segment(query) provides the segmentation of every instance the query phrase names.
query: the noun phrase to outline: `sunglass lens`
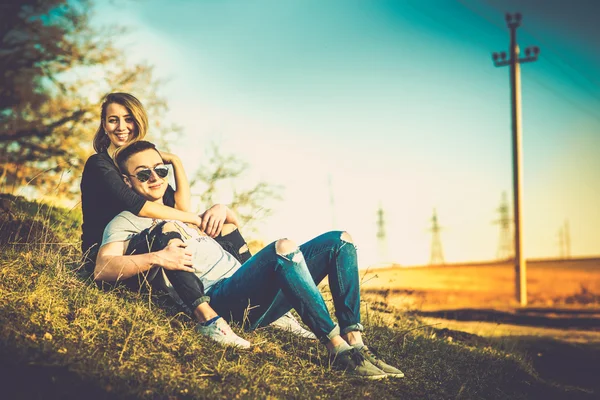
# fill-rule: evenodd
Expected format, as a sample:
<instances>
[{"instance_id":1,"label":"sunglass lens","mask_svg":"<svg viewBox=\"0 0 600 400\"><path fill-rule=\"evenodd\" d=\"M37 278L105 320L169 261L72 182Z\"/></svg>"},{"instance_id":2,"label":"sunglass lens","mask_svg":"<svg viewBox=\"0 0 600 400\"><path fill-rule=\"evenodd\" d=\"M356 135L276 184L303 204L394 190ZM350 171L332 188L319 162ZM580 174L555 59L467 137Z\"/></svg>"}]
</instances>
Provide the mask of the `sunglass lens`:
<instances>
[{"instance_id":1,"label":"sunglass lens","mask_svg":"<svg viewBox=\"0 0 600 400\"><path fill-rule=\"evenodd\" d=\"M141 182L145 182L150 178L151 174L151 170L147 169L143 170L141 170L137 172L136 176L139 181Z\"/></svg>"},{"instance_id":2,"label":"sunglass lens","mask_svg":"<svg viewBox=\"0 0 600 400\"><path fill-rule=\"evenodd\" d=\"M169 171L169 169L165 166L158 166L153 169L160 178L164 178L168 175Z\"/></svg>"}]
</instances>

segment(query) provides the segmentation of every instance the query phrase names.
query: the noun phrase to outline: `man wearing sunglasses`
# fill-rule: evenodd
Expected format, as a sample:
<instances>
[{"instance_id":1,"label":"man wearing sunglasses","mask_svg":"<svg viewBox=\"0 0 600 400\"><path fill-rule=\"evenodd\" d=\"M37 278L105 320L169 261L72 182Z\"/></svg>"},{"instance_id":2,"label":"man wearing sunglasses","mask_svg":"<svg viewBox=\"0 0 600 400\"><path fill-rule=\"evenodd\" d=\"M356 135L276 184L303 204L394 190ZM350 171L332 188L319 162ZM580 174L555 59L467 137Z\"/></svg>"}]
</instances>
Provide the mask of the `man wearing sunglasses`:
<instances>
[{"instance_id":1,"label":"man wearing sunglasses","mask_svg":"<svg viewBox=\"0 0 600 400\"><path fill-rule=\"evenodd\" d=\"M299 246L285 238L272 243L242 264L225 250L211 237L178 221L157 221L124 211L115 217L106 227L94 271L95 281L124 282L159 281L162 274L166 275L183 302L191 309L198 322L197 331L215 340L240 347L248 347L249 343L235 335L218 313L238 322L247 322L250 329L268 325L293 308L299 313L303 321L328 349L333 366L346 371L349 375L367 379L381 379L388 376L403 377L403 373L377 357L363 342L360 318L360 294L356 250L349 233L336 231L323 234ZM116 160L126 183L136 192L150 201L161 202L167 184L160 155L152 143L140 141L129 145L117 154ZM316 285L327 277L339 325L333 322L323 298ZM128 245L145 232L150 253L128 255ZM229 209L224 206L225 222L237 222Z\"/></svg>"},{"instance_id":2,"label":"man wearing sunglasses","mask_svg":"<svg viewBox=\"0 0 600 400\"><path fill-rule=\"evenodd\" d=\"M94 278L99 285L117 283L121 283L135 291L151 286L168 292L191 313L198 323L196 330L201 334L223 344L241 348L250 348L250 343L235 334L226 322L209 306L203 283L192 266L192 253L184 239L188 239L193 234L207 235L194 228L171 221L161 221L137 216L129 211L122 211L106 226L94 269ZM169 170L164 164L160 154L152 143L144 141L138 141L120 149L116 156L116 160L124 181L132 189L147 200L161 204L168 185L167 178ZM217 219L237 226L237 218L226 206L212 207L212 213L220 212L224 218ZM218 246L211 249L210 255L214 258L224 257L226 263L232 267L238 262L233 256Z\"/></svg>"}]
</instances>

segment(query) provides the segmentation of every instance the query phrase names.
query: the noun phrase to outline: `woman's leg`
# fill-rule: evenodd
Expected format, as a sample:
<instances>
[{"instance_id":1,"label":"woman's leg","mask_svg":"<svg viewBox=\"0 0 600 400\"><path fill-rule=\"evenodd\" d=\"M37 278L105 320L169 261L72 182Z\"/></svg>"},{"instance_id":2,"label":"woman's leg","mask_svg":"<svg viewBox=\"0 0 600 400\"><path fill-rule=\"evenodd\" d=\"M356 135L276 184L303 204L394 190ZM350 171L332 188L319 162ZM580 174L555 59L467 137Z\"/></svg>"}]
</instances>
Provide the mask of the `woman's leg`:
<instances>
[{"instance_id":1,"label":"woman's leg","mask_svg":"<svg viewBox=\"0 0 600 400\"><path fill-rule=\"evenodd\" d=\"M221 245L221 247L232 255L242 264L248 260L251 256L249 249L245 240L235 225L231 224L224 224L220 235L214 238L215 241Z\"/></svg>"},{"instance_id":2,"label":"woman's leg","mask_svg":"<svg viewBox=\"0 0 600 400\"><path fill-rule=\"evenodd\" d=\"M193 273L185 271L173 270L168 270L157 267L143 273L139 274L128 279L122 282L131 289L137 290L149 284L159 289L164 290L172 294L171 290L167 287L163 278L163 272L171 284L176 296L172 296L177 302L179 299L188 310L201 320L209 317L212 313L209 315L205 313L198 314L198 307L202 304L208 302L209 298L205 294L204 287L200 279ZM173 223L163 221L151 229L147 229L131 238L125 254L140 254L162 250L168 245L171 240L182 240L180 233L173 225ZM199 311L204 311L205 306L202 306Z\"/></svg>"}]
</instances>

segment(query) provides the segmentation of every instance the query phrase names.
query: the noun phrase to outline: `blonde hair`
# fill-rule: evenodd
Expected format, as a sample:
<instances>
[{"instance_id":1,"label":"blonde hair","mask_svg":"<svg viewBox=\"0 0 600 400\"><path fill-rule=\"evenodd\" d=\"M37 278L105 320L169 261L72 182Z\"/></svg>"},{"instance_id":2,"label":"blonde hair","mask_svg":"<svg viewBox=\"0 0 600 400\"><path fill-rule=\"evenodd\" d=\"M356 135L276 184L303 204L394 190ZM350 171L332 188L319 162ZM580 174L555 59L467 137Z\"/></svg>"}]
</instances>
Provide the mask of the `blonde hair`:
<instances>
[{"instance_id":1,"label":"blonde hair","mask_svg":"<svg viewBox=\"0 0 600 400\"><path fill-rule=\"evenodd\" d=\"M94 150L98 153L105 151L110 146L110 141L104 130L103 123L106 117L106 110L109 104L115 103L124 106L130 113L134 120L136 129L134 130L132 138L129 143L141 140L145 137L148 129L148 119L147 114L141 102L131 94L119 92L107 94L103 101L101 109L101 121L93 139L93 144Z\"/></svg>"}]
</instances>

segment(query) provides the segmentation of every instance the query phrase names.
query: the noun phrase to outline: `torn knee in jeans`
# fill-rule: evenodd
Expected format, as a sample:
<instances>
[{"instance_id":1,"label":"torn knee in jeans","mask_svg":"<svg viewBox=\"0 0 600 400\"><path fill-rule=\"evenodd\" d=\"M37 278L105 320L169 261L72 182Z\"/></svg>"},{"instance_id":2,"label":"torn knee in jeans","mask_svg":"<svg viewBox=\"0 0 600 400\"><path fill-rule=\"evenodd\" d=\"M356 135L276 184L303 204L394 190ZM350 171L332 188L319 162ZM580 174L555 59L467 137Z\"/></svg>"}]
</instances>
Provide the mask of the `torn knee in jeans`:
<instances>
[{"instance_id":1,"label":"torn knee in jeans","mask_svg":"<svg viewBox=\"0 0 600 400\"><path fill-rule=\"evenodd\" d=\"M348 243L353 243L353 240L351 236L348 232L344 231L343 231L340 238L344 241Z\"/></svg>"},{"instance_id":2,"label":"torn knee in jeans","mask_svg":"<svg viewBox=\"0 0 600 400\"><path fill-rule=\"evenodd\" d=\"M298 262L302 256L299 248L296 243L288 239L279 239L275 244L275 248L276 254L285 259L294 262Z\"/></svg>"},{"instance_id":3,"label":"torn knee in jeans","mask_svg":"<svg viewBox=\"0 0 600 400\"><path fill-rule=\"evenodd\" d=\"M248 245L246 244L243 245L243 246L239 248L238 253L241 254L245 253L249 251Z\"/></svg>"},{"instance_id":4,"label":"torn knee in jeans","mask_svg":"<svg viewBox=\"0 0 600 400\"><path fill-rule=\"evenodd\" d=\"M292 253L298 249L298 247L295 242L292 241L288 239L281 239L277 241L276 240L275 247L276 253L279 255L286 255Z\"/></svg>"}]
</instances>

